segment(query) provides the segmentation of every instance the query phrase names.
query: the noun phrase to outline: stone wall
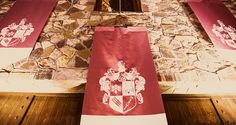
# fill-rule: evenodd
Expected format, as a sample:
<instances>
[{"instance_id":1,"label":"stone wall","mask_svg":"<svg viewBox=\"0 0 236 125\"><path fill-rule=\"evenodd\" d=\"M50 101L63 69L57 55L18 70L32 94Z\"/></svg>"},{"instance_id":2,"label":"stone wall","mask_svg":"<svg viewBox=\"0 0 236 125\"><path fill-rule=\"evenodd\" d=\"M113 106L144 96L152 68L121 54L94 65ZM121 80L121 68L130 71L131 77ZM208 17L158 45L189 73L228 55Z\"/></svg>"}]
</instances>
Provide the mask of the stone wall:
<instances>
[{"instance_id":1,"label":"stone wall","mask_svg":"<svg viewBox=\"0 0 236 125\"><path fill-rule=\"evenodd\" d=\"M10 79L14 78L29 79L70 80L79 80L83 82L86 82L89 58L91 49L92 39L94 32L94 26L110 26L119 25L140 26L144 26L148 28L149 40L157 73L158 80L162 82L169 81L174 83L177 82L187 82L190 84L193 82L205 82L209 81L214 82L230 80L236 80L236 62L232 62L224 59L218 54L217 50L211 42L194 14L186 3L179 2L178 0L142 0L142 5L143 13L139 13L125 12L120 14L116 13L94 12L93 9L95 2L94 0L79 0L77 3L73 4L65 0L59 0L58 4L52 13L32 52L29 57L10 65L0 71L0 79L5 78ZM2 0L0 12L0 19L9 8L13 5L14 1ZM229 8L232 13L236 16L236 2L232 0L230 1L224 0L225 5ZM3 59L8 57L2 57Z\"/></svg>"}]
</instances>

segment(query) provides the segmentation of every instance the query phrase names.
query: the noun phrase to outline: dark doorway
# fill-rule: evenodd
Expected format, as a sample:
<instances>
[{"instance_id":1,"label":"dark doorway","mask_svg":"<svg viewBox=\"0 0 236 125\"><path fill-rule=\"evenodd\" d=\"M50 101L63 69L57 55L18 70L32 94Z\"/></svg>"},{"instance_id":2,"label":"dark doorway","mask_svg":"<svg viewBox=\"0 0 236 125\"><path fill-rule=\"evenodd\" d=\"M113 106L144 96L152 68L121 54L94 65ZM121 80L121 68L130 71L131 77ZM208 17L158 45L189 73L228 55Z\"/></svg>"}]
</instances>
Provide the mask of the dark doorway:
<instances>
[{"instance_id":1,"label":"dark doorway","mask_svg":"<svg viewBox=\"0 0 236 125\"><path fill-rule=\"evenodd\" d=\"M141 5L141 4L140 0L97 0L96 3L94 10L96 11L113 12L125 11L134 12L142 12Z\"/></svg>"}]
</instances>

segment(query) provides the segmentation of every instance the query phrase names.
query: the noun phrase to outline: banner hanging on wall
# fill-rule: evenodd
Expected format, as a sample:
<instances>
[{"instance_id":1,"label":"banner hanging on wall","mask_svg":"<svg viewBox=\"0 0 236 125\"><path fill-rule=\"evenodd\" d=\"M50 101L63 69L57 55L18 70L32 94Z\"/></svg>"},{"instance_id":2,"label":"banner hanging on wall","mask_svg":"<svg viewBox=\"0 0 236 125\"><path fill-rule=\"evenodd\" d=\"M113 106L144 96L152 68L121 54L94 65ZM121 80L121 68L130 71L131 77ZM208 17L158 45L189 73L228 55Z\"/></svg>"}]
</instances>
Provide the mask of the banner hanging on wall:
<instances>
[{"instance_id":1,"label":"banner hanging on wall","mask_svg":"<svg viewBox=\"0 0 236 125\"><path fill-rule=\"evenodd\" d=\"M92 53L89 68L88 79L86 87L81 120L81 125L122 125L120 124L129 125L167 125L167 121L159 88L157 81L157 77L154 66L150 50L146 28L142 27L116 28L112 27L96 27L93 40Z\"/></svg>"},{"instance_id":2,"label":"banner hanging on wall","mask_svg":"<svg viewBox=\"0 0 236 125\"><path fill-rule=\"evenodd\" d=\"M28 57L38 38L50 14L57 2L57 0L17 0L10 10L9 10L0 22L0 55L2 59L0 63L0 68L2 68L8 65L26 57Z\"/></svg>"},{"instance_id":3,"label":"banner hanging on wall","mask_svg":"<svg viewBox=\"0 0 236 125\"><path fill-rule=\"evenodd\" d=\"M222 49L232 50L236 50L236 19L228 9L221 1L217 0L188 0L188 3L199 20L201 24L207 33L214 45L219 48Z\"/></svg>"}]
</instances>

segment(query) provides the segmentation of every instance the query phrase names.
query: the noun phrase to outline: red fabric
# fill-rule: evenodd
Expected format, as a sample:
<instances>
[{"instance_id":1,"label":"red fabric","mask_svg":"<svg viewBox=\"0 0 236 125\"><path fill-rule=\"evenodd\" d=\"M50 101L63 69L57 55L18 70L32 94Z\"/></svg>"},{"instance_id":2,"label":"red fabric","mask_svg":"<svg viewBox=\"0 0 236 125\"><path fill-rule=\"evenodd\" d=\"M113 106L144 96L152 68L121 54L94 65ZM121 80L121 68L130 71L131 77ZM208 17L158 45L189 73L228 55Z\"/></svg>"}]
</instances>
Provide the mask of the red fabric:
<instances>
[{"instance_id":1,"label":"red fabric","mask_svg":"<svg viewBox=\"0 0 236 125\"><path fill-rule=\"evenodd\" d=\"M192 9L199 20L201 24L204 28L215 46L226 49L231 49L235 50L236 48L236 31L234 31L230 33L231 35L227 38L220 39L220 37L215 34L212 29L214 24L218 27L220 27L219 21L218 23L217 20L219 20L227 27L231 26L232 28L236 29L236 20L234 16L232 14L222 2L218 0L203 0L199 1L199 0L196 1L192 0L188 0L188 3ZM220 35L229 35L228 32L221 32Z\"/></svg>"},{"instance_id":2,"label":"red fabric","mask_svg":"<svg viewBox=\"0 0 236 125\"><path fill-rule=\"evenodd\" d=\"M146 28L142 27L117 28L109 27L96 27L95 34L93 39L92 52L89 68L88 77L88 81L86 85L85 95L84 99L82 115L143 115L164 113L164 110L159 88L157 81L157 76L155 70L154 65L150 51ZM122 106L125 112L122 113L111 108L109 104L105 104L103 103L104 95L106 92L101 90L101 85L100 83L101 79L108 70L110 68L112 68L114 72L118 72L118 67L117 63L120 61L123 61L126 68L127 68L125 72L130 72L132 68L136 68L137 72L141 74L138 74L145 79L145 89L139 93L143 96L143 104L138 104L131 110L126 112L127 109L130 109L134 106L135 102L136 97L124 96L121 102L119 100L110 98L108 102L109 103L110 100L115 102L115 104ZM116 95L124 95L124 90L120 91L111 91L111 96ZM114 81L110 84L114 89L114 85L121 85L118 81ZM122 83L121 90L124 85ZM130 81L129 85L133 84Z\"/></svg>"},{"instance_id":3,"label":"red fabric","mask_svg":"<svg viewBox=\"0 0 236 125\"><path fill-rule=\"evenodd\" d=\"M33 47L37 39L47 20L50 14L57 2L57 0L17 0L13 6L7 13L0 22L0 33L2 29L5 28L14 23L18 26L22 19L26 19L26 20L23 25L27 25L31 23L34 30L33 32L30 31L31 33L25 37L25 40L21 39L20 40L18 36L14 36L12 40L12 35L8 36L2 35L0 34L0 44L0 48L3 47L3 48L7 47L16 48L29 48ZM2 41L3 37L6 39L8 38L11 39L11 42L15 42L8 46L4 46ZM12 34L16 33L16 28L10 30L8 29L6 30L12 31Z\"/></svg>"}]
</instances>

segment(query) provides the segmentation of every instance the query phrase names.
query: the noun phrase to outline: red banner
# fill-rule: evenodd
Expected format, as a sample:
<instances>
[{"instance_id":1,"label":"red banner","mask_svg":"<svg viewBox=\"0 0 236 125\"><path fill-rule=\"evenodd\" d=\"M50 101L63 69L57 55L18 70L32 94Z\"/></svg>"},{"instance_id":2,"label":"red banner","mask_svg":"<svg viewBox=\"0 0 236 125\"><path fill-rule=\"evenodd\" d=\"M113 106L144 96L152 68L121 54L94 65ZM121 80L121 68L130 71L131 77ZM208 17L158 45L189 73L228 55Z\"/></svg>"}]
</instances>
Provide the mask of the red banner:
<instances>
[{"instance_id":1,"label":"red banner","mask_svg":"<svg viewBox=\"0 0 236 125\"><path fill-rule=\"evenodd\" d=\"M92 54L89 67L88 80L86 87L81 121L81 125L118 125L122 124L127 125L166 125L167 122L161 97L156 74L150 50L146 28L142 27L117 28L111 27L97 27L95 30L95 34L93 39Z\"/></svg>"},{"instance_id":2,"label":"red banner","mask_svg":"<svg viewBox=\"0 0 236 125\"><path fill-rule=\"evenodd\" d=\"M204 28L212 41L214 45L220 48L232 50L236 50L236 20L234 16L232 14L222 2L218 0L188 0L188 3Z\"/></svg>"},{"instance_id":3,"label":"red banner","mask_svg":"<svg viewBox=\"0 0 236 125\"><path fill-rule=\"evenodd\" d=\"M4 58L5 63L1 61L1 66L5 65L9 63L13 63L12 61L23 57L23 56L27 57L30 53L28 49L32 50L33 46L34 46L36 41L48 18L51 12L56 4L57 0L17 0L13 6L6 14L0 22L0 47L1 56L5 56L9 57L5 60Z\"/></svg>"}]
</instances>

